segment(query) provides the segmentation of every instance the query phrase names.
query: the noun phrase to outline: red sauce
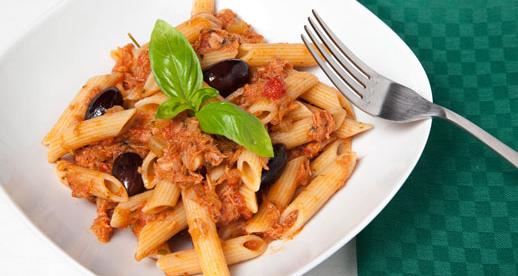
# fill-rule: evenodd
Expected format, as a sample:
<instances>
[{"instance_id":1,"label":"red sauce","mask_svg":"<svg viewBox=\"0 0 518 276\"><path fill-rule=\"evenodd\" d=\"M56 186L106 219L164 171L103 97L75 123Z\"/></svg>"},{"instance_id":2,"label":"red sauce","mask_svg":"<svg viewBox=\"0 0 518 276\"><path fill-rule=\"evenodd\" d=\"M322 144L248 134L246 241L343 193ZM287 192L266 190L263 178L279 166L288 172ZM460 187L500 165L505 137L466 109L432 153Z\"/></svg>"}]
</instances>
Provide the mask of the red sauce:
<instances>
[{"instance_id":1,"label":"red sauce","mask_svg":"<svg viewBox=\"0 0 518 276\"><path fill-rule=\"evenodd\" d=\"M262 94L266 97L272 100L277 100L279 99L284 95L286 91L284 81L279 77L274 77L269 79L268 79L265 84L264 89Z\"/></svg>"}]
</instances>

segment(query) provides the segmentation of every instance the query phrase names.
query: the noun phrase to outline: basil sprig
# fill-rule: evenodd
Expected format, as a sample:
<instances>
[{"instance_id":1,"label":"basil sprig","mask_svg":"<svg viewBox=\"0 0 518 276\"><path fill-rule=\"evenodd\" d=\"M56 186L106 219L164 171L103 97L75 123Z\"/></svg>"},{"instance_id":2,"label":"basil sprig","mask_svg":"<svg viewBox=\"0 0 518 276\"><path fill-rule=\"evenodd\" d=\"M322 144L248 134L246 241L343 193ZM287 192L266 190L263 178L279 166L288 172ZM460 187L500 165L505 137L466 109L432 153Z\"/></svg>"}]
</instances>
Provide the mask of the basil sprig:
<instances>
[{"instance_id":1,"label":"basil sprig","mask_svg":"<svg viewBox=\"0 0 518 276\"><path fill-rule=\"evenodd\" d=\"M273 150L270 138L264 126L256 117L230 102L216 102L207 104L201 107L203 102L218 95L218 91L213 88L202 88L203 76L198 57L187 39L177 30L163 20L157 20L152 33L149 48L151 67L155 80L161 89L169 98L166 102L162 103L157 110L156 118L169 119L186 110L192 110L200 123L201 128L205 133L222 135L253 152L259 155L267 157L273 157Z\"/></svg>"}]
</instances>

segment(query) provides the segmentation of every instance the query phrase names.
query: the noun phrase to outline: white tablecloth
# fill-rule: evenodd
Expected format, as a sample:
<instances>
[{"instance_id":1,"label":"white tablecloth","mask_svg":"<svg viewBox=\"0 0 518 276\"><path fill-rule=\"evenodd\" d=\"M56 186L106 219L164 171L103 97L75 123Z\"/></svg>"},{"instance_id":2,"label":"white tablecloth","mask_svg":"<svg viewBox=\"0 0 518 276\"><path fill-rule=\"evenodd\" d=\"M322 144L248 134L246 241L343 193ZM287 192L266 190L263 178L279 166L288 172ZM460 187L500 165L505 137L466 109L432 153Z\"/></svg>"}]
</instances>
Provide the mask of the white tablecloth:
<instances>
[{"instance_id":1,"label":"white tablecloth","mask_svg":"<svg viewBox=\"0 0 518 276\"><path fill-rule=\"evenodd\" d=\"M73 264L63 258L62 253L58 252L39 234L32 230L22 219L17 216L6 195L0 189L0 238L0 275L37 275L42 276L49 275L66 275L70 276L81 275L81 271ZM47 10L62 0L0 0L0 55ZM356 256L354 240L308 274L309 275L357 275L356 268Z\"/></svg>"}]
</instances>

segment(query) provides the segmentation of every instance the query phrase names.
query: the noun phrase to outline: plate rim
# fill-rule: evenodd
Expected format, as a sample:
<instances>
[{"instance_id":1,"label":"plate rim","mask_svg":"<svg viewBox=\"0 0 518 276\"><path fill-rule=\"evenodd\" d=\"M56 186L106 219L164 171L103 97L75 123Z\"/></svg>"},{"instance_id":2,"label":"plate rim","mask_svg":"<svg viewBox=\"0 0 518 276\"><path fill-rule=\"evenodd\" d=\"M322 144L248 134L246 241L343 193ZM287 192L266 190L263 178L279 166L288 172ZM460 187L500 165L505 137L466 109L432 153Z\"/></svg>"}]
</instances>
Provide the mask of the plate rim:
<instances>
[{"instance_id":1,"label":"plate rim","mask_svg":"<svg viewBox=\"0 0 518 276\"><path fill-rule=\"evenodd\" d=\"M375 218L376 218L394 197L401 188L415 168L415 167L422 156L430 135L432 123L432 119L428 118L415 123L425 125L423 139L417 142L418 152L411 161L407 169L401 175L397 183L386 197L381 201L377 205L369 214L346 235L345 235L335 243L312 260L290 274L293 275L303 275L320 264L353 239ZM46 242L52 246L52 249L71 263L80 272L90 275L96 275L93 271L76 260L55 243L53 240L37 227L5 189L2 181L0 178L0 198L4 197L14 212L28 227L42 242ZM73 2L73 0L60 0L49 7L11 41L0 55L0 64L16 49L16 45L32 34L38 26L54 15L57 12L67 7L68 3ZM427 88L430 93L430 101L433 101L433 92L427 75L422 64L407 43L391 28L376 15L359 2L351 0L359 9L363 9L368 13L374 17L385 26L386 30L395 36L409 49L413 56L418 62L419 69L424 73ZM363 112L354 106L356 112Z\"/></svg>"}]
</instances>

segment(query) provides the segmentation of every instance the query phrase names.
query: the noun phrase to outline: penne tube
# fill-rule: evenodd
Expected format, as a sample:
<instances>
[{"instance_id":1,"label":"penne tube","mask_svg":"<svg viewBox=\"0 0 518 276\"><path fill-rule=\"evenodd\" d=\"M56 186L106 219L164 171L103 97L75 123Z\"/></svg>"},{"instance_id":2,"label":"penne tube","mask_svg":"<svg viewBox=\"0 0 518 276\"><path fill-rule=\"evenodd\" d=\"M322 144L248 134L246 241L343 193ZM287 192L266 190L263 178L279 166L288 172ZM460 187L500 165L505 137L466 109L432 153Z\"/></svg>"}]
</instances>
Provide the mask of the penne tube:
<instances>
[{"instance_id":1,"label":"penne tube","mask_svg":"<svg viewBox=\"0 0 518 276\"><path fill-rule=\"evenodd\" d=\"M273 224L279 220L280 214L279 209L273 204L265 200L261 205L257 212L251 219L247 221L245 228L246 233L262 233L272 229Z\"/></svg>"},{"instance_id":2,"label":"penne tube","mask_svg":"<svg viewBox=\"0 0 518 276\"><path fill-rule=\"evenodd\" d=\"M270 135L273 143L281 143L285 145L289 149L293 148L300 145L307 143L311 140L310 133L311 129L313 125L313 118L307 118L294 122L289 130L280 132L275 132Z\"/></svg>"},{"instance_id":3,"label":"penne tube","mask_svg":"<svg viewBox=\"0 0 518 276\"><path fill-rule=\"evenodd\" d=\"M185 210L183 205L180 203L172 210L168 210L163 218L161 217L146 224L139 233L137 247L135 257L138 261L153 253L158 247L167 241L176 234L187 227L187 222Z\"/></svg>"},{"instance_id":4,"label":"penne tube","mask_svg":"<svg viewBox=\"0 0 518 276\"><path fill-rule=\"evenodd\" d=\"M181 24L175 28L182 33L187 39L191 43L197 40L200 34L203 29L218 28L220 27L216 23L217 19L212 20L207 16L195 16Z\"/></svg>"},{"instance_id":5,"label":"penne tube","mask_svg":"<svg viewBox=\"0 0 518 276\"><path fill-rule=\"evenodd\" d=\"M201 205L193 188L188 188L186 189L182 189L182 199L186 213L189 230L196 253L198 257L200 267L202 272L206 275L230 275L215 224L212 220L206 207Z\"/></svg>"},{"instance_id":6,"label":"penne tube","mask_svg":"<svg viewBox=\"0 0 518 276\"><path fill-rule=\"evenodd\" d=\"M252 44L246 43L241 45L239 51L240 52L239 57L253 67L262 66L267 65L273 58L281 58L296 67L311 67L317 65L315 60L309 52L304 44L300 43L276 43L272 44L262 43Z\"/></svg>"},{"instance_id":7,"label":"penne tube","mask_svg":"<svg viewBox=\"0 0 518 276\"><path fill-rule=\"evenodd\" d=\"M267 242L255 235L246 235L230 239L222 242L222 247L227 264L233 264L254 258L263 254L267 247ZM188 275L197 274L202 272L198 255L197 255L195 250L189 249L169 254L160 258L157 262L157 266L168 275ZM208 276L212 274L204 274Z\"/></svg>"},{"instance_id":8,"label":"penne tube","mask_svg":"<svg viewBox=\"0 0 518 276\"><path fill-rule=\"evenodd\" d=\"M213 182L215 182L219 180L219 178L225 174L225 166L223 165L219 165L219 166L212 168L208 173L208 179L209 179Z\"/></svg>"},{"instance_id":9,"label":"penne tube","mask_svg":"<svg viewBox=\"0 0 518 276\"><path fill-rule=\"evenodd\" d=\"M215 12L215 0L194 0L193 3L191 14L191 16L193 16L204 13L214 14Z\"/></svg>"},{"instance_id":10,"label":"penne tube","mask_svg":"<svg viewBox=\"0 0 518 276\"><path fill-rule=\"evenodd\" d=\"M301 156L289 161L280 177L271 187L268 192L266 197L267 201L262 204L257 214L248 221L245 229L247 233L259 233L264 232L270 229L275 221L277 221L279 217L279 210L283 210L292 200L299 183L297 183L297 177L305 164L307 158Z\"/></svg>"},{"instance_id":11,"label":"penne tube","mask_svg":"<svg viewBox=\"0 0 518 276\"><path fill-rule=\"evenodd\" d=\"M109 174L94 170L81 167L67 161L61 161L57 162L56 167L57 174L62 182L72 189L73 195L86 198L92 196L116 202L124 202L128 200L128 195L125 188L119 180Z\"/></svg>"},{"instance_id":12,"label":"penne tube","mask_svg":"<svg viewBox=\"0 0 518 276\"><path fill-rule=\"evenodd\" d=\"M342 124L336 131L336 135L341 138L346 138L351 137L371 129L373 127L371 124L359 122L349 118L345 118L344 122Z\"/></svg>"},{"instance_id":13,"label":"penne tube","mask_svg":"<svg viewBox=\"0 0 518 276\"><path fill-rule=\"evenodd\" d=\"M142 163L141 170L141 174L145 189L150 189L154 188L156 184L155 179L155 164L158 157L153 151L149 151L149 152L144 159Z\"/></svg>"},{"instance_id":14,"label":"penne tube","mask_svg":"<svg viewBox=\"0 0 518 276\"><path fill-rule=\"evenodd\" d=\"M253 114L265 125L267 124L277 117L278 113L278 109L275 103L272 102L267 100L260 100L251 105L248 109L248 113L249 112Z\"/></svg>"},{"instance_id":15,"label":"penne tube","mask_svg":"<svg viewBox=\"0 0 518 276\"><path fill-rule=\"evenodd\" d=\"M238 158L237 163L237 168L240 172L241 178L245 186L249 189L254 192L258 191L260 187L262 170L262 158L256 154L244 148L243 148Z\"/></svg>"},{"instance_id":16,"label":"penne tube","mask_svg":"<svg viewBox=\"0 0 518 276\"><path fill-rule=\"evenodd\" d=\"M342 107L346 110L348 117L352 118L352 119L356 120L356 116L354 112L354 110L351 104L345 97L343 94L337 91L337 95L340 103Z\"/></svg>"},{"instance_id":17,"label":"penne tube","mask_svg":"<svg viewBox=\"0 0 518 276\"><path fill-rule=\"evenodd\" d=\"M306 160L305 156L301 156L291 160L287 163L285 168L283 172L279 178L271 187L268 192L267 197L268 201L272 202L281 210L285 208L293 198L295 191L298 186L297 177L300 171L303 170Z\"/></svg>"},{"instance_id":18,"label":"penne tube","mask_svg":"<svg viewBox=\"0 0 518 276\"><path fill-rule=\"evenodd\" d=\"M288 114L289 117L295 121L307 118L311 118L313 115L312 111L303 103L299 101L295 101L296 106L297 105L296 109L295 109Z\"/></svg>"},{"instance_id":19,"label":"penne tube","mask_svg":"<svg viewBox=\"0 0 518 276\"><path fill-rule=\"evenodd\" d=\"M342 107L338 98L338 91L332 87L320 82L306 92L300 96L301 98L315 106L326 110L330 110Z\"/></svg>"},{"instance_id":20,"label":"penne tube","mask_svg":"<svg viewBox=\"0 0 518 276\"><path fill-rule=\"evenodd\" d=\"M112 215L110 222L110 226L114 228L122 228L127 227L130 223L130 217L131 213L142 207L147 201L151 196L154 191L150 190L130 197L129 196L128 201L119 203L115 208Z\"/></svg>"},{"instance_id":21,"label":"penne tube","mask_svg":"<svg viewBox=\"0 0 518 276\"><path fill-rule=\"evenodd\" d=\"M160 88L157 83L154 77L154 75L151 71L148 76L143 86L144 92L142 96L143 97L148 97L160 91Z\"/></svg>"},{"instance_id":22,"label":"penne tube","mask_svg":"<svg viewBox=\"0 0 518 276\"><path fill-rule=\"evenodd\" d=\"M326 147L323 152L310 163L310 167L313 175L315 176L321 174L323 170L336 160L340 156L350 151L350 149L347 149L344 140L339 139Z\"/></svg>"},{"instance_id":23,"label":"penne tube","mask_svg":"<svg viewBox=\"0 0 518 276\"><path fill-rule=\"evenodd\" d=\"M163 256L172 253L170 249L169 244L166 242L157 247L148 257L156 261L157 260Z\"/></svg>"},{"instance_id":24,"label":"penne tube","mask_svg":"<svg viewBox=\"0 0 518 276\"><path fill-rule=\"evenodd\" d=\"M306 72L301 72L292 70L284 80L287 94L291 99L296 99L314 86L318 83L317 77L310 73Z\"/></svg>"},{"instance_id":25,"label":"penne tube","mask_svg":"<svg viewBox=\"0 0 518 276\"><path fill-rule=\"evenodd\" d=\"M337 158L335 161L328 166L308 184L287 207L281 214L280 222L286 229L283 234L283 238L290 238L300 230L305 223L311 219L326 202L343 186L351 174L356 163L356 153L345 153Z\"/></svg>"},{"instance_id":26,"label":"penne tube","mask_svg":"<svg viewBox=\"0 0 518 276\"><path fill-rule=\"evenodd\" d=\"M169 207L170 208L175 207L178 201L180 194L180 189L177 184L168 181L162 180L158 180L152 195L142 209L142 212L146 214L152 214L157 213Z\"/></svg>"},{"instance_id":27,"label":"penne tube","mask_svg":"<svg viewBox=\"0 0 518 276\"><path fill-rule=\"evenodd\" d=\"M159 105L166 101L168 98L168 96L162 93L156 93L148 97L142 99L136 102L135 105L136 108L141 108L147 105Z\"/></svg>"},{"instance_id":28,"label":"penne tube","mask_svg":"<svg viewBox=\"0 0 518 276\"><path fill-rule=\"evenodd\" d=\"M243 221L238 220L228 224L222 225L218 227L218 234L221 240L226 240L240 236L246 234L244 227L245 226Z\"/></svg>"},{"instance_id":29,"label":"penne tube","mask_svg":"<svg viewBox=\"0 0 518 276\"><path fill-rule=\"evenodd\" d=\"M107 88L113 86L121 80L123 74L113 73L106 75L101 75L90 78L84 86L80 90L62 114L50 131L44 138L42 142L44 145L48 145L60 137L63 131L84 120L87 109L90 102L98 93Z\"/></svg>"},{"instance_id":30,"label":"penne tube","mask_svg":"<svg viewBox=\"0 0 518 276\"><path fill-rule=\"evenodd\" d=\"M239 50L235 49L223 48L214 51L203 54L200 61L200 66L201 64L202 69L206 69L215 64L221 61L234 58L237 56Z\"/></svg>"},{"instance_id":31,"label":"penne tube","mask_svg":"<svg viewBox=\"0 0 518 276\"><path fill-rule=\"evenodd\" d=\"M58 141L56 141L50 145L48 153L48 161L52 163L65 154L72 151L89 144L94 143L109 138L117 136L123 129L135 113L136 109L129 109L123 111L106 114L95 118L80 122L80 123L63 131Z\"/></svg>"},{"instance_id":32,"label":"penne tube","mask_svg":"<svg viewBox=\"0 0 518 276\"><path fill-rule=\"evenodd\" d=\"M339 107L337 108L328 110L332 113L330 114L332 114L335 127L334 131L335 130L336 130L341 126L342 126L347 116L347 113L343 108Z\"/></svg>"},{"instance_id":33,"label":"penne tube","mask_svg":"<svg viewBox=\"0 0 518 276\"><path fill-rule=\"evenodd\" d=\"M258 207L256 197L255 191L253 191L246 186L247 185L242 185L239 190L239 192L243 198L246 206L251 213L255 213L258 211Z\"/></svg>"}]
</instances>

